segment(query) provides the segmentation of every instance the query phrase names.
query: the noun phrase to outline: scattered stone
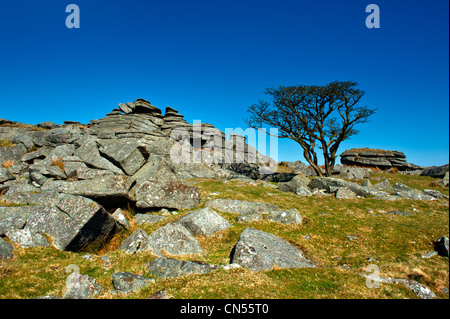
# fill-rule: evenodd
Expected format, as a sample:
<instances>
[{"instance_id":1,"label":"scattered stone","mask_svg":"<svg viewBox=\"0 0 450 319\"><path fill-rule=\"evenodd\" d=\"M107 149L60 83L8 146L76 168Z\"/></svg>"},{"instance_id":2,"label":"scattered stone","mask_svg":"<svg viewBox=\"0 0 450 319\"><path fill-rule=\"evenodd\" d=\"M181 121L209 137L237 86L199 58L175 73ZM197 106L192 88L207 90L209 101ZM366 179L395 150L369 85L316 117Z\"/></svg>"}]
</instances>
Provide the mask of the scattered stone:
<instances>
[{"instance_id":1,"label":"scattered stone","mask_svg":"<svg viewBox=\"0 0 450 319\"><path fill-rule=\"evenodd\" d=\"M103 289L96 279L86 275L83 275L76 271L74 271L67 277L66 282L66 286L64 295L64 299L89 299L101 293Z\"/></svg>"},{"instance_id":2,"label":"scattered stone","mask_svg":"<svg viewBox=\"0 0 450 319\"><path fill-rule=\"evenodd\" d=\"M167 299L172 298L166 293L166 289L161 289L150 296L149 299Z\"/></svg>"},{"instance_id":3,"label":"scattered stone","mask_svg":"<svg viewBox=\"0 0 450 319\"><path fill-rule=\"evenodd\" d=\"M118 225L127 230L130 228L130 224L123 211L121 208L119 208L114 211L115 212L111 215Z\"/></svg>"},{"instance_id":4,"label":"scattered stone","mask_svg":"<svg viewBox=\"0 0 450 319\"><path fill-rule=\"evenodd\" d=\"M381 283L402 284L408 288L421 299L434 299L437 297L436 294L427 287L421 284L414 280L401 279L388 277L379 276L379 277L374 276L368 277L368 274L361 273L362 276Z\"/></svg>"},{"instance_id":5,"label":"scattered stone","mask_svg":"<svg viewBox=\"0 0 450 319\"><path fill-rule=\"evenodd\" d=\"M370 177L368 169L364 168L354 167L342 167L340 170L339 177L346 179L355 180L359 180Z\"/></svg>"},{"instance_id":6,"label":"scattered stone","mask_svg":"<svg viewBox=\"0 0 450 319\"><path fill-rule=\"evenodd\" d=\"M233 226L215 211L207 207L208 208L201 209L194 212L185 216L178 221L177 220L177 224L180 224L190 231L194 235L208 236L213 236L219 231L221 231Z\"/></svg>"},{"instance_id":7,"label":"scattered stone","mask_svg":"<svg viewBox=\"0 0 450 319\"><path fill-rule=\"evenodd\" d=\"M162 250L171 255L192 255L203 254L204 252L198 242L193 236L186 228L181 225L174 223L168 223L168 224L159 228L148 237L151 244L156 249L160 251Z\"/></svg>"},{"instance_id":8,"label":"scattered stone","mask_svg":"<svg viewBox=\"0 0 450 319\"><path fill-rule=\"evenodd\" d=\"M346 187L339 187L336 192L334 196L338 199L353 199L357 198L357 196L350 188Z\"/></svg>"},{"instance_id":9,"label":"scattered stone","mask_svg":"<svg viewBox=\"0 0 450 319\"><path fill-rule=\"evenodd\" d=\"M372 187L377 189L386 191L390 192L390 193L394 191L394 190L387 179L385 178L383 178L380 182L373 185Z\"/></svg>"},{"instance_id":10,"label":"scattered stone","mask_svg":"<svg viewBox=\"0 0 450 319\"><path fill-rule=\"evenodd\" d=\"M308 185L310 181L305 175L301 174L294 176L290 181L286 182L279 182L278 185L278 189L283 192L293 192L295 193L298 188L306 188Z\"/></svg>"},{"instance_id":11,"label":"scattered stone","mask_svg":"<svg viewBox=\"0 0 450 319\"><path fill-rule=\"evenodd\" d=\"M85 197L61 194L56 196L54 202L47 203L43 205L33 207L34 212L28 218L26 222L26 229L35 233L43 233L49 235L53 238L52 245L61 250L77 251L96 241L104 240L110 236L115 232L115 220L106 212L104 208L95 202Z\"/></svg>"},{"instance_id":12,"label":"scattered stone","mask_svg":"<svg viewBox=\"0 0 450 319\"><path fill-rule=\"evenodd\" d=\"M436 190L424 189L423 192L426 196L427 195L440 199L441 198L449 199L449 197Z\"/></svg>"},{"instance_id":13,"label":"scattered stone","mask_svg":"<svg viewBox=\"0 0 450 319\"><path fill-rule=\"evenodd\" d=\"M274 235L251 228L246 228L241 234L239 239L233 250L231 262L236 263L245 268L256 271L268 270L272 270L274 266L281 268L293 268L316 267L312 262L305 258L300 250L293 246L283 239Z\"/></svg>"},{"instance_id":14,"label":"scattered stone","mask_svg":"<svg viewBox=\"0 0 450 319\"><path fill-rule=\"evenodd\" d=\"M412 214L408 212L404 212L396 210L393 210L386 213L389 214L399 216L411 216Z\"/></svg>"},{"instance_id":15,"label":"scattered stone","mask_svg":"<svg viewBox=\"0 0 450 319\"><path fill-rule=\"evenodd\" d=\"M424 169L422 173L421 172L421 176L428 176L436 178L443 178L448 171L449 173L449 164L445 164L447 165L429 167Z\"/></svg>"},{"instance_id":16,"label":"scattered stone","mask_svg":"<svg viewBox=\"0 0 450 319\"><path fill-rule=\"evenodd\" d=\"M369 187L361 186L355 183L350 182L342 180L337 178L327 177L314 177L308 186L311 189L315 189L315 188L323 190L328 190L332 187L347 187L359 196L368 197L375 196L379 198L385 198L390 195L386 192Z\"/></svg>"},{"instance_id":17,"label":"scattered stone","mask_svg":"<svg viewBox=\"0 0 450 319\"><path fill-rule=\"evenodd\" d=\"M140 275L134 274L127 272L117 272L112 275L112 280L114 288L119 291L123 293L132 293L138 291L152 283L156 283L154 279L150 279Z\"/></svg>"},{"instance_id":18,"label":"scattered stone","mask_svg":"<svg viewBox=\"0 0 450 319\"><path fill-rule=\"evenodd\" d=\"M122 250L129 254L134 254L147 251L154 254L158 256L162 256L157 248L153 246L150 242L150 238L144 230L138 228L135 232L122 242L118 250Z\"/></svg>"},{"instance_id":19,"label":"scattered stone","mask_svg":"<svg viewBox=\"0 0 450 319\"><path fill-rule=\"evenodd\" d=\"M156 259L146 264L147 270L154 275L160 278L171 278L184 276L194 274L205 274L210 272L218 268L218 266L209 264L203 262L197 261L187 261L179 260L168 258L156 258Z\"/></svg>"},{"instance_id":20,"label":"scattered stone","mask_svg":"<svg viewBox=\"0 0 450 319\"><path fill-rule=\"evenodd\" d=\"M294 208L292 209L272 213L267 216L267 219L272 221L277 222L284 224L302 224L303 219L297 209Z\"/></svg>"},{"instance_id":21,"label":"scattered stone","mask_svg":"<svg viewBox=\"0 0 450 319\"><path fill-rule=\"evenodd\" d=\"M436 251L431 251L429 252L428 252L422 255L422 258L430 258L436 255L438 255L438 252Z\"/></svg>"}]
</instances>

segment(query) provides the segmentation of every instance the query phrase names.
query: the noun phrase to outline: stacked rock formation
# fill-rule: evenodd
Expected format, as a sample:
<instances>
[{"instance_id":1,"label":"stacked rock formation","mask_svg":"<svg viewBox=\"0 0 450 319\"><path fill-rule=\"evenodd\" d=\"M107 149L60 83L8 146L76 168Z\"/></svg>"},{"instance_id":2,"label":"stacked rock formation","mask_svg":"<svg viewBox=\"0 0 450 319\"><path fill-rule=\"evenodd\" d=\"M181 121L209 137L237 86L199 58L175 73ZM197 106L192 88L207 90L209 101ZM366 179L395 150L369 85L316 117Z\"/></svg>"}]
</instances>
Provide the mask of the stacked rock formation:
<instances>
[{"instance_id":1,"label":"stacked rock formation","mask_svg":"<svg viewBox=\"0 0 450 319\"><path fill-rule=\"evenodd\" d=\"M352 148L354 149L347 150L339 156L342 158L340 160L343 165L352 166L374 168L385 170L392 168L396 168L400 171L420 169L420 167L416 165L407 162L404 153L400 151L395 151L364 148Z\"/></svg>"}]
</instances>

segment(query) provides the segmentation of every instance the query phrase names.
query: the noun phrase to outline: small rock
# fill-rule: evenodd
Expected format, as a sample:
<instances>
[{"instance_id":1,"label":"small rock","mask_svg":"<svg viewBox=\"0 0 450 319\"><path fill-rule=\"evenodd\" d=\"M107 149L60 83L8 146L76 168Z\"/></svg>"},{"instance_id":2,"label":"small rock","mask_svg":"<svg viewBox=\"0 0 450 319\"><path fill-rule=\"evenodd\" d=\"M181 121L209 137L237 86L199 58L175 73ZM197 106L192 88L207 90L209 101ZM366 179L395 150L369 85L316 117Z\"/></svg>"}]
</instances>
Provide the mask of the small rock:
<instances>
[{"instance_id":1,"label":"small rock","mask_svg":"<svg viewBox=\"0 0 450 319\"><path fill-rule=\"evenodd\" d=\"M155 280L144 277L140 275L134 274L127 272L120 272L112 274L113 285L115 289L121 292L126 293L130 293L138 291L150 284L155 282Z\"/></svg>"},{"instance_id":2,"label":"small rock","mask_svg":"<svg viewBox=\"0 0 450 319\"><path fill-rule=\"evenodd\" d=\"M192 274L205 274L210 272L218 268L218 266L209 264L203 262L197 261L186 261L178 260L170 258L158 258L146 264L146 268L153 274L160 278L171 278L184 276Z\"/></svg>"},{"instance_id":3,"label":"small rock","mask_svg":"<svg viewBox=\"0 0 450 319\"><path fill-rule=\"evenodd\" d=\"M165 289L161 289L150 296L149 299L167 299L172 298L167 294Z\"/></svg>"},{"instance_id":4,"label":"small rock","mask_svg":"<svg viewBox=\"0 0 450 319\"><path fill-rule=\"evenodd\" d=\"M117 208L114 213L111 215L113 218L117 223L119 225L125 229L127 230L130 228L130 224L123 211L121 208Z\"/></svg>"},{"instance_id":5,"label":"small rock","mask_svg":"<svg viewBox=\"0 0 450 319\"><path fill-rule=\"evenodd\" d=\"M428 252L422 255L422 258L430 258L436 255L438 255L438 252L436 251L431 251L429 252Z\"/></svg>"},{"instance_id":6,"label":"small rock","mask_svg":"<svg viewBox=\"0 0 450 319\"><path fill-rule=\"evenodd\" d=\"M64 295L64 299L88 299L93 297L101 293L103 289L96 279L89 276L80 274L79 272L75 271L68 276L66 280L66 287Z\"/></svg>"},{"instance_id":7,"label":"small rock","mask_svg":"<svg viewBox=\"0 0 450 319\"><path fill-rule=\"evenodd\" d=\"M275 212L267 216L267 219L272 221L281 223L286 224L301 224L303 219L297 209L293 208L293 209L286 210L279 212Z\"/></svg>"}]
</instances>

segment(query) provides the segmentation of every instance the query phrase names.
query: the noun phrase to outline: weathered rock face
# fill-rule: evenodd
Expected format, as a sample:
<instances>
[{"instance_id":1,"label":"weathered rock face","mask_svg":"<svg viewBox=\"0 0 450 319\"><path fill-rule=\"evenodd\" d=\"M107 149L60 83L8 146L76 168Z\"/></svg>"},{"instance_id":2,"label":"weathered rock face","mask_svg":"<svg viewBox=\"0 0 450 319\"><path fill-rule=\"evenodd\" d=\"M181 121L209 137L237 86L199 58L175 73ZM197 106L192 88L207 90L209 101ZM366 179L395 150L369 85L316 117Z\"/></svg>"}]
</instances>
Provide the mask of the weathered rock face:
<instances>
[{"instance_id":1,"label":"weathered rock face","mask_svg":"<svg viewBox=\"0 0 450 319\"><path fill-rule=\"evenodd\" d=\"M316 267L314 264L303 256L302 252L281 238L271 234L251 228L246 228L241 234L239 239L234 249L234 253L232 257L232 263L236 263L245 268L256 271L268 270L272 270L274 266L281 268L293 268Z\"/></svg>"},{"instance_id":2,"label":"weathered rock face","mask_svg":"<svg viewBox=\"0 0 450 319\"><path fill-rule=\"evenodd\" d=\"M200 204L201 200L200 191L196 187L184 185L184 184L177 182L147 181L149 182L145 182L133 189L132 194L138 208L159 208L163 207L167 208L184 209L190 209L195 207Z\"/></svg>"},{"instance_id":3,"label":"weathered rock face","mask_svg":"<svg viewBox=\"0 0 450 319\"><path fill-rule=\"evenodd\" d=\"M52 201L38 206L8 207L0 207L0 235L5 235L18 244L24 247L41 246L47 246L48 244L42 233L52 237L52 245L59 249L64 250L78 251L93 242L107 238L116 230L116 224L113 218L105 211L103 207L88 198L63 194L59 194L54 197Z\"/></svg>"},{"instance_id":4,"label":"weathered rock face","mask_svg":"<svg viewBox=\"0 0 450 319\"><path fill-rule=\"evenodd\" d=\"M394 167L401 171L408 170L412 170L420 168L419 166L412 164L406 162L406 157L403 152L397 151L392 151L373 149L365 148L360 149L351 149L346 151L340 155L341 159L340 160L343 165L377 168L384 170Z\"/></svg>"}]
</instances>

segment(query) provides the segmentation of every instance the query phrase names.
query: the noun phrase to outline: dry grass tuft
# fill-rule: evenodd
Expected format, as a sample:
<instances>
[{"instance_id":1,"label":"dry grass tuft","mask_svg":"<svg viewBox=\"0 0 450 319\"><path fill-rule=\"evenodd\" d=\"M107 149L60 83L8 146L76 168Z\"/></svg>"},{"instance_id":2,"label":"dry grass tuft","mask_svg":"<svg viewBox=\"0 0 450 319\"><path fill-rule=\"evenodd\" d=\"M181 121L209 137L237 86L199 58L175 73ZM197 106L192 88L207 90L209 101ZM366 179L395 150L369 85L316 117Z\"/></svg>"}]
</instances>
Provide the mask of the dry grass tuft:
<instances>
[{"instance_id":1,"label":"dry grass tuft","mask_svg":"<svg viewBox=\"0 0 450 319\"><path fill-rule=\"evenodd\" d=\"M8 169L13 166L17 164L16 163L14 160L5 160L2 164L2 166Z\"/></svg>"},{"instance_id":2,"label":"dry grass tuft","mask_svg":"<svg viewBox=\"0 0 450 319\"><path fill-rule=\"evenodd\" d=\"M51 160L51 164L52 166L56 166L60 168L64 171L65 171L64 163L61 157L52 157Z\"/></svg>"}]
</instances>

